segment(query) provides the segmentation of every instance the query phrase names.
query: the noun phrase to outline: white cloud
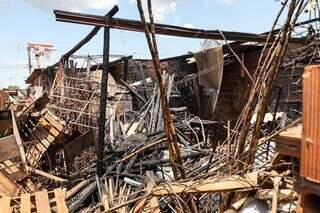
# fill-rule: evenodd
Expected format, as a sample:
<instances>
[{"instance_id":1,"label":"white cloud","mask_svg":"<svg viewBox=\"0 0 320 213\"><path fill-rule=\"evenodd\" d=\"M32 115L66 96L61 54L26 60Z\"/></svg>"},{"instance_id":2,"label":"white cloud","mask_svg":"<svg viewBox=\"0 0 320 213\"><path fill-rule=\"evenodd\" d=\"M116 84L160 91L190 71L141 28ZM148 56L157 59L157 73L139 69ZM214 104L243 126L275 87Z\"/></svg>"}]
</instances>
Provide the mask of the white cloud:
<instances>
[{"instance_id":1,"label":"white cloud","mask_svg":"<svg viewBox=\"0 0 320 213\"><path fill-rule=\"evenodd\" d=\"M195 27L191 24L184 24L183 27L189 28L193 28Z\"/></svg>"},{"instance_id":2,"label":"white cloud","mask_svg":"<svg viewBox=\"0 0 320 213\"><path fill-rule=\"evenodd\" d=\"M0 11L5 9L10 6L11 2L12 1L6 0L0 0Z\"/></svg>"},{"instance_id":3,"label":"white cloud","mask_svg":"<svg viewBox=\"0 0 320 213\"><path fill-rule=\"evenodd\" d=\"M229 5L235 2L237 0L219 0Z\"/></svg>"},{"instance_id":4,"label":"white cloud","mask_svg":"<svg viewBox=\"0 0 320 213\"><path fill-rule=\"evenodd\" d=\"M70 10L68 11L80 12L87 9L107 10L111 8L116 4L118 3L118 0L24 0L28 3L39 9L48 11L55 9Z\"/></svg>"},{"instance_id":5,"label":"white cloud","mask_svg":"<svg viewBox=\"0 0 320 213\"><path fill-rule=\"evenodd\" d=\"M152 4L154 19L157 21L163 21L168 14L176 11L176 2L179 0L152 0ZM147 0L142 0L143 4L143 7L144 9L146 15L148 10L147 7ZM137 1L135 0L130 0L130 3L137 5Z\"/></svg>"}]
</instances>

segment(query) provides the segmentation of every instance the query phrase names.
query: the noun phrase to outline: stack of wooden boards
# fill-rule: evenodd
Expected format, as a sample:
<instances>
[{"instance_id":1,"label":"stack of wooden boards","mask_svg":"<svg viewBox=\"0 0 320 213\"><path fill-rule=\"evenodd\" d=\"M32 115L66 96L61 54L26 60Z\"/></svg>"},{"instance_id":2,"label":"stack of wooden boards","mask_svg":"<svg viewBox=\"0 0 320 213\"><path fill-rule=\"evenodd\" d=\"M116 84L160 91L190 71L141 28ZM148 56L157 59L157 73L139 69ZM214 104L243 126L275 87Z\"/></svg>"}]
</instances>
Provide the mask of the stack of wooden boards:
<instances>
[{"instance_id":1,"label":"stack of wooden boards","mask_svg":"<svg viewBox=\"0 0 320 213\"><path fill-rule=\"evenodd\" d=\"M49 213L53 212L62 213L67 213L68 211L65 199L65 196L61 188L57 188L50 192L46 191L48 190L37 191L33 194L25 193L21 194L20 197L9 197L7 196L0 198L0 209L2 213L9 213L18 211L22 213L29 213L33 212L44 213Z\"/></svg>"}]
</instances>

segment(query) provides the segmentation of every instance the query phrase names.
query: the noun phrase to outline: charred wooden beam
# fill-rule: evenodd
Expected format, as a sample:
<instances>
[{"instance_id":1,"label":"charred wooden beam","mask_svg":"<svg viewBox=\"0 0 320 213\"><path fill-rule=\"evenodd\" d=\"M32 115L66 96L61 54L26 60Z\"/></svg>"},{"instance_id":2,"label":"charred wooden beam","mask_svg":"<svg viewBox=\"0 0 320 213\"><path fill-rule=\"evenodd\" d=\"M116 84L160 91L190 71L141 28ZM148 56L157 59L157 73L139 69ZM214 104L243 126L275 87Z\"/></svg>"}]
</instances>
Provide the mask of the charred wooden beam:
<instances>
[{"instance_id":1,"label":"charred wooden beam","mask_svg":"<svg viewBox=\"0 0 320 213\"><path fill-rule=\"evenodd\" d=\"M102 16L81 13L67 12L69 11L53 10L57 21L67 22L88 25L104 27L108 27L118 29L140 32L144 32L143 25L141 21L116 18L109 19L107 20ZM204 39L210 39L223 40L223 38L219 32L219 30L209 30L190 28L164 24L160 24L156 23L158 24L154 24L156 34L160 34L174 36L191 38ZM222 31L225 36L227 40L239 41L248 42L265 42L269 36L267 35L240 32ZM290 41L297 43L304 43L306 39L302 38L291 38ZM151 27L150 23L147 23L150 32L151 31ZM273 41L274 37L269 40Z\"/></svg>"},{"instance_id":2,"label":"charred wooden beam","mask_svg":"<svg viewBox=\"0 0 320 213\"><path fill-rule=\"evenodd\" d=\"M94 37L97 33L100 30L101 26L95 26L89 34L85 37L71 49L66 53L62 56L62 59L66 59L68 58L77 51L84 45ZM116 14L118 11L119 10L118 6L114 6L106 15L106 17L110 15L111 14Z\"/></svg>"},{"instance_id":3,"label":"charred wooden beam","mask_svg":"<svg viewBox=\"0 0 320 213\"><path fill-rule=\"evenodd\" d=\"M66 53L63 56L62 54L61 60L67 59L78 50L84 45L88 42L97 34L101 27L99 26L97 26L93 28L87 36L86 36L78 43Z\"/></svg>"},{"instance_id":4,"label":"charred wooden beam","mask_svg":"<svg viewBox=\"0 0 320 213\"><path fill-rule=\"evenodd\" d=\"M110 38L110 28L106 27L105 26L104 33L103 56L103 67L101 81L100 105L99 110L100 114L98 126L99 128L98 132L97 155L97 173L98 177L100 177L104 174L103 161L103 154L105 142L105 129L106 117L107 85L108 78L109 60ZM105 20L107 20L116 14L119 10L117 6L114 7L114 8L109 11L105 18ZM109 151L112 151L112 147L109 143L105 143Z\"/></svg>"},{"instance_id":5,"label":"charred wooden beam","mask_svg":"<svg viewBox=\"0 0 320 213\"><path fill-rule=\"evenodd\" d=\"M167 142L171 167L172 168L175 180L179 180L178 171L179 171L182 178L186 177L184 170L182 166L182 160L181 158L177 140L177 136L174 128L165 93L165 86L162 77L160 69L160 63L158 50L155 35L155 26L153 22L153 18L151 6L151 2L148 0L149 16L151 23L150 25L146 22L142 6L141 0L137 0L137 4L141 20L142 26L144 30L150 53L151 53L153 64L155 68L155 71L158 82L160 99L161 100L162 114L164 126L167 138Z\"/></svg>"},{"instance_id":6,"label":"charred wooden beam","mask_svg":"<svg viewBox=\"0 0 320 213\"><path fill-rule=\"evenodd\" d=\"M121 78L120 81L125 87L129 89L130 93L134 95L135 96L145 104L148 102L142 97L141 97L135 89L123 80Z\"/></svg>"}]
</instances>

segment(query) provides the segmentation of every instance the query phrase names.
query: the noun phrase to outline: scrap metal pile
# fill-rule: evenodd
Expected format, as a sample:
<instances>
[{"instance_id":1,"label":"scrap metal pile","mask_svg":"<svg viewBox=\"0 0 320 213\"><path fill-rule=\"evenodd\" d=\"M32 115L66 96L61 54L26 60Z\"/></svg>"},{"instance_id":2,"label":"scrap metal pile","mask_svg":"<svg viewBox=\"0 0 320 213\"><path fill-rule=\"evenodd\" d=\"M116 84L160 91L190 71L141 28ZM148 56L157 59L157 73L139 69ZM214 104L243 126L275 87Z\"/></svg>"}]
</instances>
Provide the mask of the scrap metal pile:
<instances>
[{"instance_id":1,"label":"scrap metal pile","mask_svg":"<svg viewBox=\"0 0 320 213\"><path fill-rule=\"evenodd\" d=\"M148 0L148 19L143 11L142 2L137 0L141 22L112 18L119 8L114 8L104 17L60 11L55 11L57 20L94 25L92 32L61 58L58 63L42 70L43 75L54 73L50 88L39 97L23 91L11 96L5 91L0 94L0 212L9 212L247 212L295 212L299 210L300 180L301 102L302 74L305 66L319 63L319 31L313 24L319 17L302 23L297 23L298 18L306 9L310 2L305 0L285 0L270 31L263 34L250 34L219 31L209 31L155 24L153 20L151 0ZM116 28L144 32L152 58L151 60L135 60L127 56L109 63L109 28ZM155 33L189 37L224 40L224 45L209 48L197 53L160 61ZM103 63L99 63L87 56L82 67L77 66L72 58L74 53L93 37L101 28L105 28ZM308 25L307 31L299 30L300 37L293 37L296 30ZM285 17L281 29L276 29L280 17ZM233 39L237 41L228 44Z\"/></svg>"}]
</instances>

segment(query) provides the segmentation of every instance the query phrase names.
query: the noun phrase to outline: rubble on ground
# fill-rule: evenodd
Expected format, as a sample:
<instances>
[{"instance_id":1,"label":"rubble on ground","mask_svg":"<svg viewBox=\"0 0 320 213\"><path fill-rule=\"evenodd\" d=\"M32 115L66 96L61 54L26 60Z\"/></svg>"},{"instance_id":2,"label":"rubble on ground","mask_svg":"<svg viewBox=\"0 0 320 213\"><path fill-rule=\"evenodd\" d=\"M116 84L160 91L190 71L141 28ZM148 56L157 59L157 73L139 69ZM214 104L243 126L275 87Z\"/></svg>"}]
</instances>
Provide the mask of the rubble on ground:
<instances>
[{"instance_id":1,"label":"rubble on ground","mask_svg":"<svg viewBox=\"0 0 320 213\"><path fill-rule=\"evenodd\" d=\"M162 29L168 29L168 35L184 36L191 35L198 29L181 29L180 34L168 26L153 23L152 10L144 14L142 7L138 7L141 19L127 26L128 30L145 32L152 59L134 59L130 55L111 62L103 56L103 63L98 63L90 57L83 57L83 67L78 66L73 58L76 51L93 37L91 33L53 66L34 69L27 80L30 87L27 91L17 89L13 91L0 90L0 208L2 212L136 212L249 212L296 212L303 208L313 208L302 196L308 182L300 174L300 163L303 150L302 104L306 104L302 98L302 80L305 67L319 63L319 34L310 30L302 37L293 36L294 28L313 23L296 23L305 1L287 1L288 10L282 27L276 30L277 18L270 32L250 35L222 32L199 32L226 42L221 46L205 48L199 52L160 60L155 35ZM65 21L77 16L82 17L85 23L91 23L90 15L55 11L57 21ZM101 28L114 28L112 15L118 11L114 7L103 25L96 25L92 32L97 31ZM235 42L227 43L231 36L238 37ZM106 106L102 108L100 103L105 95ZM131 20L119 20L119 27L126 23ZM145 22L145 14L149 14L150 23ZM285 13L282 9L279 14Z\"/></svg>"}]
</instances>

